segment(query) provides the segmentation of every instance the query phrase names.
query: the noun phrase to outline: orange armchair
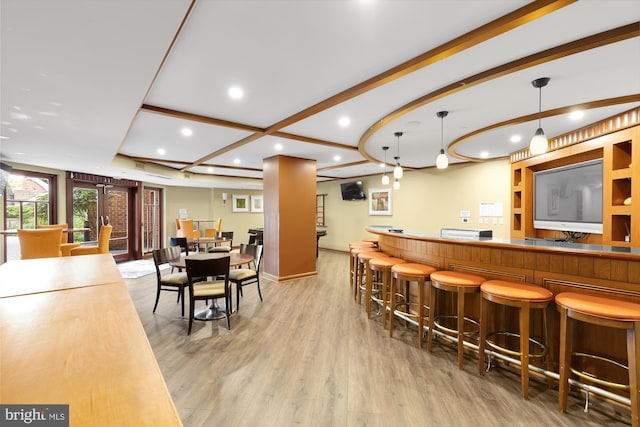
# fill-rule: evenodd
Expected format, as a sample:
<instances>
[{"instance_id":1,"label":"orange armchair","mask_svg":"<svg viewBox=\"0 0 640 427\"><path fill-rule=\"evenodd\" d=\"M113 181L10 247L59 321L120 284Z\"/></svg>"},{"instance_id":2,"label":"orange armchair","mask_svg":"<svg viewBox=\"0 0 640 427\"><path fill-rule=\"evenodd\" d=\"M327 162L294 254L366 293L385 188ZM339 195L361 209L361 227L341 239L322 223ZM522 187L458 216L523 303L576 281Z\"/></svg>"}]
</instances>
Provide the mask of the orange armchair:
<instances>
[{"instance_id":1,"label":"orange armchair","mask_svg":"<svg viewBox=\"0 0 640 427\"><path fill-rule=\"evenodd\" d=\"M198 229L194 229L194 223L193 219L179 219L180 229L180 233L182 234L177 237L185 237L188 239L192 239L200 237L200 233Z\"/></svg>"},{"instance_id":2,"label":"orange armchair","mask_svg":"<svg viewBox=\"0 0 640 427\"><path fill-rule=\"evenodd\" d=\"M205 229L205 237L216 237L217 234L221 232L221 224L222 220L223 219L219 218L215 221L215 227L213 228L209 228Z\"/></svg>"},{"instance_id":3,"label":"orange armchair","mask_svg":"<svg viewBox=\"0 0 640 427\"><path fill-rule=\"evenodd\" d=\"M39 229L44 229L59 228L62 230L61 239L61 243L67 243L68 239L68 231L65 231L69 228L67 223L62 223L60 224L49 224L37 225L38 230Z\"/></svg>"},{"instance_id":4,"label":"orange armchair","mask_svg":"<svg viewBox=\"0 0 640 427\"><path fill-rule=\"evenodd\" d=\"M82 246L75 248L70 251L72 256L82 255L97 254L104 254L109 253L109 241L112 230L112 225L103 225L100 229L98 240L98 245L86 246Z\"/></svg>"},{"instance_id":5,"label":"orange armchair","mask_svg":"<svg viewBox=\"0 0 640 427\"><path fill-rule=\"evenodd\" d=\"M21 259L29 259L55 257L61 257L60 245L62 232L62 227L53 227L55 228L37 229L18 229L17 232L20 244Z\"/></svg>"}]
</instances>

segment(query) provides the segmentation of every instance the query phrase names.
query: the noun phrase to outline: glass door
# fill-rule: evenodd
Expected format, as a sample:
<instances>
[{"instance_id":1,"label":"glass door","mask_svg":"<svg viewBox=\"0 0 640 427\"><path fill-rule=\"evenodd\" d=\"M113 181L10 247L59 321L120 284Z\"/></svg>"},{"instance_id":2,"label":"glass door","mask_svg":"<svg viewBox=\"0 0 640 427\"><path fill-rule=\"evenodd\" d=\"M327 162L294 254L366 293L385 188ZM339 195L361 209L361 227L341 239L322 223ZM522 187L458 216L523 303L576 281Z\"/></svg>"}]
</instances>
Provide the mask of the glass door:
<instances>
[{"instance_id":1,"label":"glass door","mask_svg":"<svg viewBox=\"0 0 640 427\"><path fill-rule=\"evenodd\" d=\"M162 219L161 214L162 210L161 207L162 189L159 188L145 187L143 193L143 253L148 254L153 250L162 248L162 236L161 231Z\"/></svg>"},{"instance_id":2,"label":"glass door","mask_svg":"<svg viewBox=\"0 0 640 427\"><path fill-rule=\"evenodd\" d=\"M72 223L74 228L88 228L84 233L74 233L74 241L81 242L92 245L97 245L99 230L102 225L111 224L113 227L110 239L109 250L116 260L119 261L133 258L132 246L130 242L131 225L130 220L131 201L132 197L130 189L126 187L120 187L108 184L97 184L77 182L73 185L72 193L73 197L72 206Z\"/></svg>"}]
</instances>

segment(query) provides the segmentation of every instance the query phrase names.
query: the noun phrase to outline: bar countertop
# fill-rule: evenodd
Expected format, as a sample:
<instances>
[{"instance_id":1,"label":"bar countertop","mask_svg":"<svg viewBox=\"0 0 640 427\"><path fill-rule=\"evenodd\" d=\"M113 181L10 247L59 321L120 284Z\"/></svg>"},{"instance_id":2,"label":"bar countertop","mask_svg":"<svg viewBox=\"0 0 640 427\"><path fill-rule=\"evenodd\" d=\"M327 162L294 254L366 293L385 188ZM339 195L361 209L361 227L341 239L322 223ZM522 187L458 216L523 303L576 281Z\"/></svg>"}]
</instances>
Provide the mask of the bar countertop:
<instances>
[{"instance_id":1,"label":"bar countertop","mask_svg":"<svg viewBox=\"0 0 640 427\"><path fill-rule=\"evenodd\" d=\"M528 239L524 240L482 237L478 238L443 237L438 233L434 233L385 227L369 226L365 231L375 234L414 240L418 240L445 243L463 243L472 246L519 249L530 251L571 254L577 254L586 256L601 257L605 256L611 258L633 260L640 260L640 247L626 247L586 244L576 243L546 239Z\"/></svg>"}]
</instances>

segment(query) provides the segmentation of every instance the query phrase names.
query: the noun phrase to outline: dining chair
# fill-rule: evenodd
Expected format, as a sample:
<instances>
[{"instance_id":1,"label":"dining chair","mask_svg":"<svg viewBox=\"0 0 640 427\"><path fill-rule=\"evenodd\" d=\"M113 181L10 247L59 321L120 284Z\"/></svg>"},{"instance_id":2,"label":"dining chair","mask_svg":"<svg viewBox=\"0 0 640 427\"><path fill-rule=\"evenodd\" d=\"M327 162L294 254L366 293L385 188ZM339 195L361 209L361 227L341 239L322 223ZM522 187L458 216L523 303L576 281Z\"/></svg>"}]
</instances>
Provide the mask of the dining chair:
<instances>
[{"instance_id":1,"label":"dining chair","mask_svg":"<svg viewBox=\"0 0 640 427\"><path fill-rule=\"evenodd\" d=\"M205 237L215 237L220 233L221 229L222 218L218 218L215 220L215 224L213 228L206 228L205 231Z\"/></svg>"},{"instance_id":2,"label":"dining chair","mask_svg":"<svg viewBox=\"0 0 640 427\"><path fill-rule=\"evenodd\" d=\"M166 291L177 292L177 302L182 302L181 309L182 316L184 316L184 300L185 290L188 286L188 278L185 272L170 273L162 275L161 266L174 260L179 259L181 255L181 251L179 246L170 246L172 247L152 250L157 279L157 290L153 313L155 313L159 300L161 291Z\"/></svg>"},{"instance_id":3,"label":"dining chair","mask_svg":"<svg viewBox=\"0 0 640 427\"><path fill-rule=\"evenodd\" d=\"M200 232L198 229L194 229L194 223L193 219L179 219L180 226L180 230L183 235L178 237L185 237L188 239L192 239L200 237Z\"/></svg>"},{"instance_id":4,"label":"dining chair","mask_svg":"<svg viewBox=\"0 0 640 427\"><path fill-rule=\"evenodd\" d=\"M229 280L236 285L236 298L237 302L236 309L239 310L239 304L240 296L243 296L242 287L255 283L259 294L260 300L262 301L259 279L259 271L263 250L263 245L251 245L241 244L240 249L240 254L248 254L253 256L254 260L252 263L253 267L245 268L232 269L229 274Z\"/></svg>"},{"instance_id":5,"label":"dining chair","mask_svg":"<svg viewBox=\"0 0 640 427\"><path fill-rule=\"evenodd\" d=\"M180 247L181 251L184 251L184 255L187 256L189 255L189 246L186 237L170 237L169 244L170 247ZM174 268L174 267L172 267L171 271L173 274ZM179 267L178 271L182 271L181 267L180 269Z\"/></svg>"},{"instance_id":6,"label":"dining chair","mask_svg":"<svg viewBox=\"0 0 640 427\"><path fill-rule=\"evenodd\" d=\"M17 233L20 245L21 259L49 258L50 257L61 257L61 252L60 247L62 228L54 227L56 228L36 229L18 229Z\"/></svg>"},{"instance_id":7,"label":"dining chair","mask_svg":"<svg viewBox=\"0 0 640 427\"><path fill-rule=\"evenodd\" d=\"M229 276L230 257L226 256L221 258L207 259L185 259L189 290L190 301L189 305L190 307L188 331L188 336L191 333L193 320L195 316L195 300L210 300L225 299L224 310L227 329L230 329L231 295L230 291Z\"/></svg>"},{"instance_id":8,"label":"dining chair","mask_svg":"<svg viewBox=\"0 0 640 427\"><path fill-rule=\"evenodd\" d=\"M68 231L65 231L69 228L67 223L61 223L59 224L41 224L37 225L37 229L42 229L59 228L62 230L61 239L61 243L67 243L68 239Z\"/></svg>"},{"instance_id":9,"label":"dining chair","mask_svg":"<svg viewBox=\"0 0 640 427\"><path fill-rule=\"evenodd\" d=\"M97 254L104 254L109 253L109 240L111 235L112 229L112 225L103 225L100 229L98 239L98 244L96 245L81 246L73 249L70 251L72 256L82 255Z\"/></svg>"},{"instance_id":10,"label":"dining chair","mask_svg":"<svg viewBox=\"0 0 640 427\"><path fill-rule=\"evenodd\" d=\"M229 232L221 232L215 237L221 238L227 241L219 246L215 246L209 249L209 252L231 252L233 246L233 242L234 232L233 231Z\"/></svg>"}]
</instances>

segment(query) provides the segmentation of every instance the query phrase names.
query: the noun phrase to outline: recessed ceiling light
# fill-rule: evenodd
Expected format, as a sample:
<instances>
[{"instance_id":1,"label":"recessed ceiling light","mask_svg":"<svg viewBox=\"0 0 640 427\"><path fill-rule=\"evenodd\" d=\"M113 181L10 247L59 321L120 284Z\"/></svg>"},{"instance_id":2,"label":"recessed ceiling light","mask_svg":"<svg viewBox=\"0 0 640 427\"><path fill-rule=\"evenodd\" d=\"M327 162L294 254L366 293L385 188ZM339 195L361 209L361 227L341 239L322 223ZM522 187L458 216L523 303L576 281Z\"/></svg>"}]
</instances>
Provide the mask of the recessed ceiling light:
<instances>
[{"instance_id":1,"label":"recessed ceiling light","mask_svg":"<svg viewBox=\"0 0 640 427\"><path fill-rule=\"evenodd\" d=\"M338 124L342 127L347 127L350 123L350 118L345 116L343 116L338 120Z\"/></svg>"},{"instance_id":2,"label":"recessed ceiling light","mask_svg":"<svg viewBox=\"0 0 640 427\"><path fill-rule=\"evenodd\" d=\"M238 158L237 158L233 160L233 163L237 165L241 163L241 160Z\"/></svg>"},{"instance_id":3,"label":"recessed ceiling light","mask_svg":"<svg viewBox=\"0 0 640 427\"><path fill-rule=\"evenodd\" d=\"M212 173L214 172L214 168L212 167L210 167L207 169L208 173Z\"/></svg>"},{"instance_id":4,"label":"recessed ceiling light","mask_svg":"<svg viewBox=\"0 0 640 427\"><path fill-rule=\"evenodd\" d=\"M162 148L158 148L160 149L157 149L157 154L161 155L165 155L166 154L166 150Z\"/></svg>"},{"instance_id":5,"label":"recessed ceiling light","mask_svg":"<svg viewBox=\"0 0 640 427\"><path fill-rule=\"evenodd\" d=\"M381 167L379 168L384 168L385 167L385 163L383 162L381 162L379 166Z\"/></svg>"},{"instance_id":6,"label":"recessed ceiling light","mask_svg":"<svg viewBox=\"0 0 640 427\"><path fill-rule=\"evenodd\" d=\"M487 158L489 157L489 153L487 151L483 151L480 153L480 157L483 158Z\"/></svg>"},{"instance_id":7,"label":"recessed ceiling light","mask_svg":"<svg viewBox=\"0 0 640 427\"><path fill-rule=\"evenodd\" d=\"M569 118L572 120L576 121L582 119L584 116L584 112L582 111L575 111L571 113L570 112Z\"/></svg>"},{"instance_id":8,"label":"recessed ceiling light","mask_svg":"<svg viewBox=\"0 0 640 427\"><path fill-rule=\"evenodd\" d=\"M341 156L340 155L336 155L333 157L334 161L339 161L341 160Z\"/></svg>"},{"instance_id":9,"label":"recessed ceiling light","mask_svg":"<svg viewBox=\"0 0 640 427\"><path fill-rule=\"evenodd\" d=\"M228 89L228 95L233 99L240 99L242 98L244 94L243 89L237 86L233 86Z\"/></svg>"},{"instance_id":10,"label":"recessed ceiling light","mask_svg":"<svg viewBox=\"0 0 640 427\"><path fill-rule=\"evenodd\" d=\"M274 149L277 151L281 151L283 149L283 145L279 143L277 143L276 145L275 143Z\"/></svg>"},{"instance_id":11,"label":"recessed ceiling light","mask_svg":"<svg viewBox=\"0 0 640 427\"><path fill-rule=\"evenodd\" d=\"M193 132L191 132L193 131L189 128L186 127L181 129L181 134L184 136L191 136Z\"/></svg>"},{"instance_id":12,"label":"recessed ceiling light","mask_svg":"<svg viewBox=\"0 0 640 427\"><path fill-rule=\"evenodd\" d=\"M512 135L510 139L510 142L515 143L517 143L521 141L522 139L521 135L515 134L516 135Z\"/></svg>"}]
</instances>

